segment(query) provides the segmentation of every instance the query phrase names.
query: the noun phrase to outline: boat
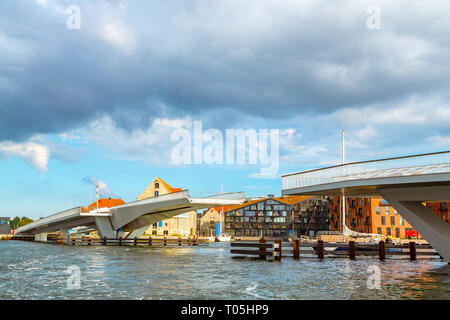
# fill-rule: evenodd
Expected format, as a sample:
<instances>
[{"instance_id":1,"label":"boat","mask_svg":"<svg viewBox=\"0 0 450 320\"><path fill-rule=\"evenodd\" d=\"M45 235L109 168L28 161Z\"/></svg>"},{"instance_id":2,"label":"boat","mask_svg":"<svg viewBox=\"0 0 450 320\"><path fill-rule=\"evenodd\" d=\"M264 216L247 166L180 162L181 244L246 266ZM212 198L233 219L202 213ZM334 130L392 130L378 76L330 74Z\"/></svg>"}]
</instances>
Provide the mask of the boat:
<instances>
[{"instance_id":1,"label":"boat","mask_svg":"<svg viewBox=\"0 0 450 320\"><path fill-rule=\"evenodd\" d=\"M217 237L218 242L230 242L231 240L231 236L224 234L222 234Z\"/></svg>"}]
</instances>

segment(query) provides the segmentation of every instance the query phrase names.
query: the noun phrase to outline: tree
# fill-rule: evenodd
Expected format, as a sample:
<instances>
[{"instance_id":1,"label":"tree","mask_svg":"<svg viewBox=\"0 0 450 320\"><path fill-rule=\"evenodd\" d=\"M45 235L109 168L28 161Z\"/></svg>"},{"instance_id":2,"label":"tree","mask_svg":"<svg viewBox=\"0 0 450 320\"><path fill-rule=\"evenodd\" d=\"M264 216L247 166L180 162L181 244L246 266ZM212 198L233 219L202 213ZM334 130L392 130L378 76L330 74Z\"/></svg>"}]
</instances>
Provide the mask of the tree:
<instances>
[{"instance_id":1,"label":"tree","mask_svg":"<svg viewBox=\"0 0 450 320\"><path fill-rule=\"evenodd\" d=\"M21 227L26 225L32 222L34 222L34 220L27 217L22 217L19 222L18 225L18 227Z\"/></svg>"}]
</instances>

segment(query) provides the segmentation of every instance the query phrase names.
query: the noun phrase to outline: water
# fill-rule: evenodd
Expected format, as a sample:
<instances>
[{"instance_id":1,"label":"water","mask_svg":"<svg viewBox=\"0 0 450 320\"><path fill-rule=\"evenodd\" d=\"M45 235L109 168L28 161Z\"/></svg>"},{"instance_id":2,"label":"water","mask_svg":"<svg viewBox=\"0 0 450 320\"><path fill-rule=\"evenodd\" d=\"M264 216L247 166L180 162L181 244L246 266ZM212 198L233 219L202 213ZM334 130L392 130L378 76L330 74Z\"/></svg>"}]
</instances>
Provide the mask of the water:
<instances>
[{"instance_id":1,"label":"water","mask_svg":"<svg viewBox=\"0 0 450 320\"><path fill-rule=\"evenodd\" d=\"M450 265L435 259L413 261L392 259L381 262L374 258L359 257L355 262L344 258L332 258L322 261L312 258L297 261L286 257L282 262L264 261L247 258L233 258L229 252L229 244L219 243L204 247L165 248L98 246L63 246L15 241L0 241L0 299L206 299L450 299ZM379 266L381 274L381 289L368 289L367 284L367 268L372 265ZM66 271L70 265L80 269L80 288L74 289L66 285L70 276Z\"/></svg>"}]
</instances>

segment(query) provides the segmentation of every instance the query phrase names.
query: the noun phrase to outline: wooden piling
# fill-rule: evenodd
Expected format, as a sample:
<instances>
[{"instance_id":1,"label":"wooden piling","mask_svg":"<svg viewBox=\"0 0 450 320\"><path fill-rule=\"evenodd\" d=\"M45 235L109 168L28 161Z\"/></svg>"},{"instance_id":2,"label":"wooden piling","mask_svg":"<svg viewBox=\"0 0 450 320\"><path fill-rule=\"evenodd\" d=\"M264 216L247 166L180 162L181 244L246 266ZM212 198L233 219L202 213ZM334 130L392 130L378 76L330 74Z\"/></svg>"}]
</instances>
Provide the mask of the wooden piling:
<instances>
[{"instance_id":1,"label":"wooden piling","mask_svg":"<svg viewBox=\"0 0 450 320\"><path fill-rule=\"evenodd\" d=\"M278 244L278 248L275 248L275 251L278 252L278 255L275 256L275 260L280 261L281 261L282 257L282 240L275 240L275 244Z\"/></svg>"},{"instance_id":2,"label":"wooden piling","mask_svg":"<svg viewBox=\"0 0 450 320\"><path fill-rule=\"evenodd\" d=\"M119 237L119 244L118 242L119 246L121 246L123 245L123 238L121 237Z\"/></svg>"},{"instance_id":3,"label":"wooden piling","mask_svg":"<svg viewBox=\"0 0 450 320\"><path fill-rule=\"evenodd\" d=\"M90 237L88 240L88 245L92 245L91 244L92 239Z\"/></svg>"},{"instance_id":4,"label":"wooden piling","mask_svg":"<svg viewBox=\"0 0 450 320\"><path fill-rule=\"evenodd\" d=\"M134 240L134 246L137 246L137 238L135 235Z\"/></svg>"},{"instance_id":5,"label":"wooden piling","mask_svg":"<svg viewBox=\"0 0 450 320\"><path fill-rule=\"evenodd\" d=\"M266 248L264 247L259 247L259 258L263 260L266 260L266 254L265 256L266 251ZM259 243L266 243L266 241L263 236L259 241Z\"/></svg>"},{"instance_id":6,"label":"wooden piling","mask_svg":"<svg viewBox=\"0 0 450 320\"><path fill-rule=\"evenodd\" d=\"M416 243L414 241L410 241L412 242L409 242L409 248L410 260L413 261L417 259L416 247Z\"/></svg>"},{"instance_id":7,"label":"wooden piling","mask_svg":"<svg viewBox=\"0 0 450 320\"><path fill-rule=\"evenodd\" d=\"M107 238L105 235L102 240L102 245L106 245L107 243Z\"/></svg>"},{"instance_id":8,"label":"wooden piling","mask_svg":"<svg viewBox=\"0 0 450 320\"><path fill-rule=\"evenodd\" d=\"M149 246L152 246L152 237L149 237L149 242L148 240L149 244L148 242Z\"/></svg>"},{"instance_id":9,"label":"wooden piling","mask_svg":"<svg viewBox=\"0 0 450 320\"><path fill-rule=\"evenodd\" d=\"M323 240L318 240L317 243L317 253L318 259L323 260L324 258L324 253Z\"/></svg>"},{"instance_id":10,"label":"wooden piling","mask_svg":"<svg viewBox=\"0 0 450 320\"><path fill-rule=\"evenodd\" d=\"M163 244L165 247L167 244L167 237L164 237Z\"/></svg>"},{"instance_id":11,"label":"wooden piling","mask_svg":"<svg viewBox=\"0 0 450 320\"><path fill-rule=\"evenodd\" d=\"M299 239L295 239L294 241L293 239L293 258L295 259L299 259L300 257L300 241Z\"/></svg>"},{"instance_id":12,"label":"wooden piling","mask_svg":"<svg viewBox=\"0 0 450 320\"><path fill-rule=\"evenodd\" d=\"M355 241L349 241L348 245L349 251L349 258L353 260L355 260L356 254Z\"/></svg>"},{"instance_id":13,"label":"wooden piling","mask_svg":"<svg viewBox=\"0 0 450 320\"><path fill-rule=\"evenodd\" d=\"M178 239L178 245L181 246L182 244L182 240L180 236Z\"/></svg>"},{"instance_id":14,"label":"wooden piling","mask_svg":"<svg viewBox=\"0 0 450 320\"><path fill-rule=\"evenodd\" d=\"M380 242L379 240L379 259L382 261L386 260L385 259L386 254L385 253L385 243L382 239Z\"/></svg>"}]
</instances>

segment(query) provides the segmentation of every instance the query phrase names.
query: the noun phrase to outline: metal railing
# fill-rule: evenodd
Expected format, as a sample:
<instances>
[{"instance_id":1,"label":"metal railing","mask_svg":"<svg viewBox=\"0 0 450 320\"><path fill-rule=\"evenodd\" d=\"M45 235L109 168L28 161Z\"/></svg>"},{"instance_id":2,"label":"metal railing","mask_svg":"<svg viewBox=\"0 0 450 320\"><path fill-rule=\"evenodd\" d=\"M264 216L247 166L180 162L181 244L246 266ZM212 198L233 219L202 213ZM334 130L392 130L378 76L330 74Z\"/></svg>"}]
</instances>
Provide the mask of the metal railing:
<instances>
[{"instance_id":1,"label":"metal railing","mask_svg":"<svg viewBox=\"0 0 450 320\"><path fill-rule=\"evenodd\" d=\"M287 190L291 189L331 183L356 180L378 178L395 177L442 173L450 173L450 151L439 152L375 160L348 163L343 165L338 165L325 168L312 170L284 175L282 177L282 190Z\"/></svg>"}]
</instances>

